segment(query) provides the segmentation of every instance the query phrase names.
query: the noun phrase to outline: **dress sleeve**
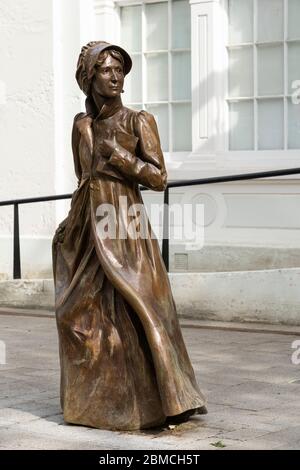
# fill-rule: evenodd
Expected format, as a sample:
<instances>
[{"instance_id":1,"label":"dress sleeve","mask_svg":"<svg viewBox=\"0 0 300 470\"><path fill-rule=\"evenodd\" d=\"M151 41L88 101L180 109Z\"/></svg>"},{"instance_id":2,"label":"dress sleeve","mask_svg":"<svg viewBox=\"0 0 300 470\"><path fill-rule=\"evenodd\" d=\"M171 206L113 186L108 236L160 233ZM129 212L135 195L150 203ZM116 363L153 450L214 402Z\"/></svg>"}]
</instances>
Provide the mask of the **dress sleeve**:
<instances>
[{"instance_id":1,"label":"dress sleeve","mask_svg":"<svg viewBox=\"0 0 300 470\"><path fill-rule=\"evenodd\" d=\"M78 180L78 185L81 178L82 173L81 164L80 166L79 152L80 132L77 125L77 121L84 115L84 113L80 113L75 116L73 124L72 135L72 148L74 163L74 167L76 176Z\"/></svg>"},{"instance_id":2,"label":"dress sleeve","mask_svg":"<svg viewBox=\"0 0 300 470\"><path fill-rule=\"evenodd\" d=\"M135 154L132 153L119 144L109 158L108 163L114 166L125 176L153 190L162 191L166 188L167 182L167 174L165 166L164 159L160 144L160 140L156 123L153 115L145 111L140 111L135 118L134 131L139 140L138 141Z\"/></svg>"}]
</instances>

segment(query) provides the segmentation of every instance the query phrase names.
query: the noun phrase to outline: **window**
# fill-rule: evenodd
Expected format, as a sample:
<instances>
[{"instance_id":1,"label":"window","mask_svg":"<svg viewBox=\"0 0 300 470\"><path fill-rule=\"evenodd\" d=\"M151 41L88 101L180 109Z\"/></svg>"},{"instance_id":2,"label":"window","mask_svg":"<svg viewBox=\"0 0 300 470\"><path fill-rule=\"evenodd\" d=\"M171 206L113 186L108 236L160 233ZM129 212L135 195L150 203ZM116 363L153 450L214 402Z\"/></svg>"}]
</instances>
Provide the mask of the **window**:
<instances>
[{"instance_id":1,"label":"window","mask_svg":"<svg viewBox=\"0 0 300 470\"><path fill-rule=\"evenodd\" d=\"M300 148L300 106L292 102L292 95L295 91L295 80L300 80L300 0L227 0L228 16L229 20L227 54L228 52L228 94L227 98L229 123L229 150L284 150Z\"/></svg>"},{"instance_id":2,"label":"window","mask_svg":"<svg viewBox=\"0 0 300 470\"><path fill-rule=\"evenodd\" d=\"M190 151L192 136L191 113L191 41L190 8L188 0L170 0L153 3L144 2L139 4L124 6L120 7L121 35L121 43L130 54L133 61L133 69L125 80L124 103L133 109L145 109L154 115L158 124L163 151L169 152Z\"/></svg>"}]
</instances>

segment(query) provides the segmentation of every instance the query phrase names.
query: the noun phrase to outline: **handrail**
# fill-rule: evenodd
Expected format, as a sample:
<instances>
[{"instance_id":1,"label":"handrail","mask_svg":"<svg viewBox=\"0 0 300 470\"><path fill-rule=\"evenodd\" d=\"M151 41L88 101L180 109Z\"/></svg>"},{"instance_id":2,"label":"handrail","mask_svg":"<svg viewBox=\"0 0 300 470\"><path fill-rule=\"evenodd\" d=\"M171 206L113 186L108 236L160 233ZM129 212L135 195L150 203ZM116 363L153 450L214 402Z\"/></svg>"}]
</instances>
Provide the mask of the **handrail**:
<instances>
[{"instance_id":1,"label":"handrail","mask_svg":"<svg viewBox=\"0 0 300 470\"><path fill-rule=\"evenodd\" d=\"M43 202L57 200L61 200L71 198L73 193L69 193L69 194L58 195L29 198L25 198L12 200L0 201L0 206L4 206L18 204L34 203L39 202Z\"/></svg>"},{"instance_id":2,"label":"handrail","mask_svg":"<svg viewBox=\"0 0 300 470\"><path fill-rule=\"evenodd\" d=\"M292 168L290 169L283 169L259 172L248 173L204 178L188 180L178 180L167 183L167 188L187 186L218 183L264 178L267 177L286 176L296 174L300 174L300 168ZM0 201L0 206L40 202L67 199L72 197L73 193L68 194L47 196L29 198L25 198L2 201ZM140 188L142 190L149 190L149 188L141 185Z\"/></svg>"},{"instance_id":3,"label":"handrail","mask_svg":"<svg viewBox=\"0 0 300 470\"><path fill-rule=\"evenodd\" d=\"M169 215L168 211L169 199L169 188L188 186L211 184L248 180L281 176L286 176L296 174L300 174L300 168L291 168L289 169L283 169L267 171L239 174L204 178L188 180L182 180L172 181L168 183L164 192L164 214L163 227L162 254L167 271L169 270ZM20 237L19 232L19 205L22 204L61 200L72 198L73 193L67 194L17 199L2 201L0 201L0 207L4 206L13 205L14 207L14 213L13 264L13 279L21 279ZM149 188L144 186L140 186L140 190L149 190Z\"/></svg>"}]
</instances>

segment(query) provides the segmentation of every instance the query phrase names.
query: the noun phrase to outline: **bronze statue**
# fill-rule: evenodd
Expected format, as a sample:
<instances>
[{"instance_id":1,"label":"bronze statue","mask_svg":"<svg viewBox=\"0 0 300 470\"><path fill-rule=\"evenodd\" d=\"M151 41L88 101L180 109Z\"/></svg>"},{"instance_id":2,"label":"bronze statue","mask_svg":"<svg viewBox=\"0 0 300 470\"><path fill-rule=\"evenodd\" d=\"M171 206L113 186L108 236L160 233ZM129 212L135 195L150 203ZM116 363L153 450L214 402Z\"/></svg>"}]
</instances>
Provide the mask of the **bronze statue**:
<instances>
[{"instance_id":1,"label":"bronze statue","mask_svg":"<svg viewBox=\"0 0 300 470\"><path fill-rule=\"evenodd\" d=\"M58 226L53 241L53 267L55 287L56 316L59 339L61 374L61 404L66 422L106 429L125 430L142 429L185 420L192 414L206 414L205 399L198 387L181 332L167 272L162 259L157 239L153 236L150 223L147 218L147 237L142 238L99 236L97 228L97 209L104 204L113 206L118 216L116 220L117 228L124 230L132 218L119 203L121 197L126 198L127 206L143 204L139 183L157 191L163 191L167 183L167 176L156 123L153 115L145 111L136 111L123 106L120 95L123 90L124 76L129 73L132 63L129 54L121 47L101 41L91 42L81 49L75 78L86 97L86 112L75 116L72 135L72 144L78 187L72 197L70 210L66 219Z\"/></svg>"}]
</instances>

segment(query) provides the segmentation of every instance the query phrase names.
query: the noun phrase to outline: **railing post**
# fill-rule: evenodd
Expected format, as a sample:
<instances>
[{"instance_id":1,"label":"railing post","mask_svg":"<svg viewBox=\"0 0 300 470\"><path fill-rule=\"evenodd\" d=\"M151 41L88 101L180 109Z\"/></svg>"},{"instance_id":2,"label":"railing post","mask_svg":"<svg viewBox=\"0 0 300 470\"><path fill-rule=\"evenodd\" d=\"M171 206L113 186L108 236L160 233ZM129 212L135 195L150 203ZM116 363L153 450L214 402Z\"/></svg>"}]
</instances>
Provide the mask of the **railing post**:
<instances>
[{"instance_id":1,"label":"railing post","mask_svg":"<svg viewBox=\"0 0 300 470\"><path fill-rule=\"evenodd\" d=\"M16 279L20 279L21 277L20 255L20 247L19 226L19 206L16 202L14 205L14 212L13 243L13 278Z\"/></svg>"},{"instance_id":2,"label":"railing post","mask_svg":"<svg viewBox=\"0 0 300 470\"><path fill-rule=\"evenodd\" d=\"M169 187L167 186L164 192L164 201L163 222L163 230L162 251L162 255L165 265L167 271L169 272Z\"/></svg>"}]
</instances>

